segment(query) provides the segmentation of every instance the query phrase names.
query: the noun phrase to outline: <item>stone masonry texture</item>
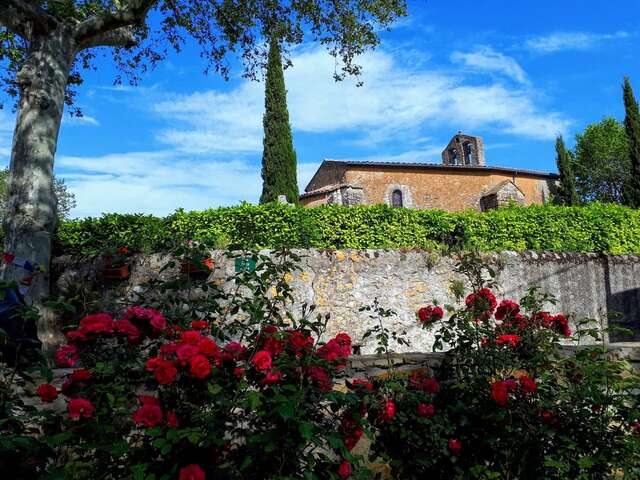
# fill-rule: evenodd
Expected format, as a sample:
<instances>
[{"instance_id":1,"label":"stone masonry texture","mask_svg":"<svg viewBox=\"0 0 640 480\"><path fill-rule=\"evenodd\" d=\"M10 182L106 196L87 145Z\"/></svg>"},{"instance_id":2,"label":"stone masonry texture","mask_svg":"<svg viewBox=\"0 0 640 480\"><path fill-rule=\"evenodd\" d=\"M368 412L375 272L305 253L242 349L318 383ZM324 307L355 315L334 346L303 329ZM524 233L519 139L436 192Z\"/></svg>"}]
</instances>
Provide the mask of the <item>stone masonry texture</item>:
<instances>
[{"instance_id":1,"label":"stone masonry texture","mask_svg":"<svg viewBox=\"0 0 640 480\"><path fill-rule=\"evenodd\" d=\"M371 305L376 298L382 308L394 310L395 315L385 320L386 326L398 332L405 332L411 346L393 346L397 352L430 352L434 336L420 327L415 314L420 307L435 301L442 305L456 303L451 284L465 280L454 270L456 258L423 251L357 250L332 251L326 250L295 250L302 257L299 270L285 277L293 288L295 299L294 311L299 310L303 303L316 305L319 312L330 314L327 337L346 331L363 354L372 353L376 346L370 341L362 342L363 333L375 323L368 312L359 312L360 307ZM548 305L548 310L594 319L606 325L608 320L634 328L636 333L632 336L620 335L613 337L611 341L631 341L640 339L640 257L625 255L575 254L567 253L504 252L485 254L485 261L496 267L498 284L496 293L499 300L505 298L519 301L530 285L537 284L540 289L557 296L557 306ZM172 274L169 270L158 273L169 258L158 254L133 257L130 280L107 287L102 284L100 276L102 262L99 257L59 257L54 260L57 293L71 292L80 285L105 299L134 301L136 293L150 279ZM210 279L224 284L224 279L234 274L234 263L220 250L212 253L217 265Z\"/></svg>"}]
</instances>

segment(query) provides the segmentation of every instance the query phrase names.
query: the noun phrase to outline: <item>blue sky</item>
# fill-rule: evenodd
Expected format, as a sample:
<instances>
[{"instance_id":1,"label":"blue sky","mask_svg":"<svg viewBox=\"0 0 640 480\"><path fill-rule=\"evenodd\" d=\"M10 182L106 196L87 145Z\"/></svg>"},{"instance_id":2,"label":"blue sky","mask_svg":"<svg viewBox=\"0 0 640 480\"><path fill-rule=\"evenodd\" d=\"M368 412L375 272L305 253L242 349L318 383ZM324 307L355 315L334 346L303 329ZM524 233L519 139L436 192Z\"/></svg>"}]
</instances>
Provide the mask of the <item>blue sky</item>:
<instances>
[{"instance_id":1,"label":"blue sky","mask_svg":"<svg viewBox=\"0 0 640 480\"><path fill-rule=\"evenodd\" d=\"M421 0L409 2L411 14L383 35L380 47L362 58L364 87L356 87L354 79L335 84L332 78L334 60L318 45L305 44L292 51L293 67L286 71L289 105L302 189L323 158L439 162L441 150L457 130L484 136L488 164L555 171L554 136L561 132L571 145L576 132L605 116L623 117L621 86L623 75L629 75L640 94L640 63L636 54L640 40L640 2L625 0L524 0L458 0ZM260 167L262 139L263 84L243 79L237 61L228 82L214 75L205 76L196 51L188 49L145 76L139 87L113 87L114 70L109 62L101 62L99 70L88 75L77 99L86 116L80 120L66 116L61 129L55 172L67 182L79 201L73 216L98 215L103 212L140 212L164 215L180 207L188 210L236 204L242 201L257 202L261 190ZM8 110L0 112L0 161L7 165L13 116Z\"/></svg>"}]
</instances>

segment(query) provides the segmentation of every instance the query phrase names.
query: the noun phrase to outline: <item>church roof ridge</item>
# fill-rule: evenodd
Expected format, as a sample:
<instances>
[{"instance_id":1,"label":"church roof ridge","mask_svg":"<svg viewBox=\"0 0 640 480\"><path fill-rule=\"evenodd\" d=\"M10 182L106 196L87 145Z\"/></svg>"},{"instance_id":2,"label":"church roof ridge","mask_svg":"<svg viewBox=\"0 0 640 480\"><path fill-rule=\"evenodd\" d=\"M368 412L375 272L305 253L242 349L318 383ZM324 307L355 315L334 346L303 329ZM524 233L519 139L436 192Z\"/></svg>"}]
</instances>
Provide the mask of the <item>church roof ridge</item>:
<instances>
[{"instance_id":1,"label":"church roof ridge","mask_svg":"<svg viewBox=\"0 0 640 480\"><path fill-rule=\"evenodd\" d=\"M391 161L359 160L345 160L324 158L323 162L349 165L382 166L419 167L439 169L464 170L490 170L503 172L528 174L546 176L552 178L559 178L557 173L536 170L488 165L445 165L441 163L415 162L395 162Z\"/></svg>"}]
</instances>

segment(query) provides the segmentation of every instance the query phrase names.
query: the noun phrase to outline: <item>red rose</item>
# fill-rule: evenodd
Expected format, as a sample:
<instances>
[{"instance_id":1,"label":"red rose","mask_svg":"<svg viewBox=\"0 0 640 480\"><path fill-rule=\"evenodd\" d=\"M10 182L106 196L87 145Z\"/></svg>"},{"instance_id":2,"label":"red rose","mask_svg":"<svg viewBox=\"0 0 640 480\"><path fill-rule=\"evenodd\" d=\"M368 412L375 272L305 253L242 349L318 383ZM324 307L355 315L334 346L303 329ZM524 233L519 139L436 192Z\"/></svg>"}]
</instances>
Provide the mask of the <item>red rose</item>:
<instances>
[{"instance_id":1,"label":"red rose","mask_svg":"<svg viewBox=\"0 0 640 480\"><path fill-rule=\"evenodd\" d=\"M561 334L566 337L570 337L572 333L567 319L563 314L559 314L551 318L551 328L555 331Z\"/></svg>"},{"instance_id":2,"label":"red rose","mask_svg":"<svg viewBox=\"0 0 640 480\"><path fill-rule=\"evenodd\" d=\"M417 411L419 416L425 418L431 418L434 416L435 412L435 408L433 404L429 404L421 403L418 406Z\"/></svg>"},{"instance_id":3,"label":"red rose","mask_svg":"<svg viewBox=\"0 0 640 480\"><path fill-rule=\"evenodd\" d=\"M191 464L181 469L179 473L179 480L205 480L205 474L203 470L199 466L195 464Z\"/></svg>"},{"instance_id":4,"label":"red rose","mask_svg":"<svg viewBox=\"0 0 640 480\"><path fill-rule=\"evenodd\" d=\"M270 353L265 350L261 350L256 353L252 359L252 363L257 370L262 371L270 369L272 364L272 358Z\"/></svg>"},{"instance_id":5,"label":"red rose","mask_svg":"<svg viewBox=\"0 0 640 480\"><path fill-rule=\"evenodd\" d=\"M211 370L211 365L206 357L198 354L190 360L190 373L196 377L202 379L206 377L210 374Z\"/></svg>"},{"instance_id":6,"label":"red rose","mask_svg":"<svg viewBox=\"0 0 640 480\"><path fill-rule=\"evenodd\" d=\"M373 389L373 384L370 382L364 379L355 379L351 382L354 387L363 389L368 391L372 391Z\"/></svg>"},{"instance_id":7,"label":"red rose","mask_svg":"<svg viewBox=\"0 0 640 480\"><path fill-rule=\"evenodd\" d=\"M435 378L426 377L422 374L418 373L410 374L409 383L412 388L419 390L425 391L429 393L434 395L438 393L440 389L439 384Z\"/></svg>"},{"instance_id":8,"label":"red rose","mask_svg":"<svg viewBox=\"0 0 640 480\"><path fill-rule=\"evenodd\" d=\"M522 338L518 335L514 335L504 334L506 335L501 335L497 337L495 343L499 345L503 345L505 344L509 346L510 347L514 348L518 345Z\"/></svg>"},{"instance_id":9,"label":"red rose","mask_svg":"<svg viewBox=\"0 0 640 480\"><path fill-rule=\"evenodd\" d=\"M73 330L65 333L65 335L66 339L70 342L83 342L88 340L87 336L82 331L78 330Z\"/></svg>"},{"instance_id":10,"label":"red rose","mask_svg":"<svg viewBox=\"0 0 640 480\"><path fill-rule=\"evenodd\" d=\"M495 316L496 320L502 320L507 317L514 316L520 312L520 306L516 303L510 300L502 300L500 304L496 310Z\"/></svg>"},{"instance_id":11,"label":"red rose","mask_svg":"<svg viewBox=\"0 0 640 480\"><path fill-rule=\"evenodd\" d=\"M235 368L234 369L233 373L236 377L240 378L244 377L245 373L245 369L237 367Z\"/></svg>"},{"instance_id":12,"label":"red rose","mask_svg":"<svg viewBox=\"0 0 640 480\"><path fill-rule=\"evenodd\" d=\"M130 343L134 343L138 341L141 335L140 330L127 319L122 319L114 321L113 327L114 325L114 331L121 334L126 335Z\"/></svg>"},{"instance_id":13,"label":"red rose","mask_svg":"<svg viewBox=\"0 0 640 480\"><path fill-rule=\"evenodd\" d=\"M186 344L194 346L198 346L197 345L202 337L202 335L200 332L193 330L188 330L181 333L179 341L182 344Z\"/></svg>"},{"instance_id":14,"label":"red rose","mask_svg":"<svg viewBox=\"0 0 640 480\"><path fill-rule=\"evenodd\" d=\"M418 310L418 314L419 320L423 323L432 323L438 321L442 319L444 315L442 308L438 306L426 306L428 307L423 307Z\"/></svg>"},{"instance_id":15,"label":"red rose","mask_svg":"<svg viewBox=\"0 0 640 480\"><path fill-rule=\"evenodd\" d=\"M157 380L159 384L166 385L171 384L174 380L177 374L177 370L174 365L167 361L165 362L156 369L154 373Z\"/></svg>"},{"instance_id":16,"label":"red rose","mask_svg":"<svg viewBox=\"0 0 640 480\"><path fill-rule=\"evenodd\" d=\"M170 358L174 355L176 354L177 349L179 345L175 343L168 343L163 345L162 345L159 350L159 354L164 358Z\"/></svg>"},{"instance_id":17,"label":"red rose","mask_svg":"<svg viewBox=\"0 0 640 480\"><path fill-rule=\"evenodd\" d=\"M317 366L312 366L307 368L306 372L309 378L312 382L319 390L324 391L330 391L332 388L332 383L329 375L324 368Z\"/></svg>"},{"instance_id":18,"label":"red rose","mask_svg":"<svg viewBox=\"0 0 640 480\"><path fill-rule=\"evenodd\" d=\"M129 253L129 249L126 247L121 247L117 249L116 253L119 254L127 254Z\"/></svg>"},{"instance_id":19,"label":"red rose","mask_svg":"<svg viewBox=\"0 0 640 480\"><path fill-rule=\"evenodd\" d=\"M170 428L178 428L179 426L179 419L177 415L174 411L169 411L167 414L167 423Z\"/></svg>"},{"instance_id":20,"label":"red rose","mask_svg":"<svg viewBox=\"0 0 640 480\"><path fill-rule=\"evenodd\" d=\"M199 350L196 346L189 344L185 344L177 347L176 352L177 357L179 362L184 365L197 355L199 354Z\"/></svg>"},{"instance_id":21,"label":"red rose","mask_svg":"<svg viewBox=\"0 0 640 480\"><path fill-rule=\"evenodd\" d=\"M15 259L15 255L12 254L7 252L4 252L2 255L3 262L7 264L11 264L14 260Z\"/></svg>"},{"instance_id":22,"label":"red rose","mask_svg":"<svg viewBox=\"0 0 640 480\"><path fill-rule=\"evenodd\" d=\"M220 356L220 351L215 341L209 338L205 338L200 339L197 345L199 352L203 355L211 358Z\"/></svg>"},{"instance_id":23,"label":"red rose","mask_svg":"<svg viewBox=\"0 0 640 480\"><path fill-rule=\"evenodd\" d=\"M38 388L36 392L40 397L43 402L49 403L54 401L58 397L58 393L57 388L50 384L46 383L45 384L41 384Z\"/></svg>"},{"instance_id":24,"label":"red rose","mask_svg":"<svg viewBox=\"0 0 640 480\"><path fill-rule=\"evenodd\" d=\"M346 360L351 353L351 338L345 333L341 333L318 349L317 353L318 357L327 361L336 363L335 367L340 369L346 367Z\"/></svg>"},{"instance_id":25,"label":"red rose","mask_svg":"<svg viewBox=\"0 0 640 480\"><path fill-rule=\"evenodd\" d=\"M245 358L247 350L244 346L237 342L230 342L224 347L224 351L231 355L234 360L240 360Z\"/></svg>"},{"instance_id":26,"label":"red rose","mask_svg":"<svg viewBox=\"0 0 640 480\"><path fill-rule=\"evenodd\" d=\"M261 380L261 384L266 385L271 385L279 382L283 375L284 375L283 372L277 371L270 371L265 375L264 379Z\"/></svg>"},{"instance_id":27,"label":"red rose","mask_svg":"<svg viewBox=\"0 0 640 480\"><path fill-rule=\"evenodd\" d=\"M100 334L109 334L113 332L114 328L114 321L110 315L103 313L98 313L100 314L88 315L81 319L79 323L79 330L86 335L87 334L99 335Z\"/></svg>"},{"instance_id":28,"label":"red rose","mask_svg":"<svg viewBox=\"0 0 640 480\"><path fill-rule=\"evenodd\" d=\"M161 409L159 405L155 404L148 403L144 403L132 416L134 421L137 425L142 425L148 428L152 428L159 424L163 421L163 414Z\"/></svg>"},{"instance_id":29,"label":"red rose","mask_svg":"<svg viewBox=\"0 0 640 480\"><path fill-rule=\"evenodd\" d=\"M75 366L79 359L77 348L73 345L61 345L58 349L55 355L55 358L57 366L62 368Z\"/></svg>"},{"instance_id":30,"label":"red rose","mask_svg":"<svg viewBox=\"0 0 640 480\"><path fill-rule=\"evenodd\" d=\"M155 357L148 360L146 364L146 370L154 372L156 379L159 383L164 385L171 384L177 375L177 370L171 361L159 357Z\"/></svg>"},{"instance_id":31,"label":"red rose","mask_svg":"<svg viewBox=\"0 0 640 480\"><path fill-rule=\"evenodd\" d=\"M209 327L209 323L207 321L201 320L193 320L191 323L191 328L197 330L205 329Z\"/></svg>"},{"instance_id":32,"label":"red rose","mask_svg":"<svg viewBox=\"0 0 640 480\"><path fill-rule=\"evenodd\" d=\"M80 368L82 369L77 369L73 371L70 377L70 379L74 382L85 382L92 378L92 374L89 370Z\"/></svg>"},{"instance_id":33,"label":"red rose","mask_svg":"<svg viewBox=\"0 0 640 480\"><path fill-rule=\"evenodd\" d=\"M456 456L460 454L462 448L462 444L460 440L454 439L449 439L448 442L448 447L451 452Z\"/></svg>"},{"instance_id":34,"label":"red rose","mask_svg":"<svg viewBox=\"0 0 640 480\"><path fill-rule=\"evenodd\" d=\"M155 331L164 331L167 327L166 319L164 317L160 312L152 308L146 308L138 306L127 308L126 317L128 319L134 319L141 320L148 323Z\"/></svg>"},{"instance_id":35,"label":"red rose","mask_svg":"<svg viewBox=\"0 0 640 480\"><path fill-rule=\"evenodd\" d=\"M474 311L480 319L488 319L492 314L496 307L497 303L496 298L490 290L486 288L483 288L467 296L465 303L468 309Z\"/></svg>"},{"instance_id":36,"label":"red rose","mask_svg":"<svg viewBox=\"0 0 640 480\"><path fill-rule=\"evenodd\" d=\"M396 407L394 401L390 399L388 399L384 401L383 407L383 411L381 412L382 420L387 421L392 421L395 416L396 411Z\"/></svg>"},{"instance_id":37,"label":"red rose","mask_svg":"<svg viewBox=\"0 0 640 480\"><path fill-rule=\"evenodd\" d=\"M525 393L535 393L537 390L537 385L535 381L535 380L528 376L524 375L519 378L519 379L522 389Z\"/></svg>"},{"instance_id":38,"label":"red rose","mask_svg":"<svg viewBox=\"0 0 640 480\"><path fill-rule=\"evenodd\" d=\"M312 348L314 341L312 337L306 335L298 330L290 331L290 335L287 339L287 343L290 349L295 352L299 352L308 351Z\"/></svg>"},{"instance_id":39,"label":"red rose","mask_svg":"<svg viewBox=\"0 0 640 480\"><path fill-rule=\"evenodd\" d=\"M339 466L338 470L338 474L341 479L346 479L350 476L352 471L350 463L346 460L343 460Z\"/></svg>"},{"instance_id":40,"label":"red rose","mask_svg":"<svg viewBox=\"0 0 640 480\"><path fill-rule=\"evenodd\" d=\"M73 398L68 403L68 415L71 420L79 420L80 417L89 418L93 415L94 407L91 402L85 399L81 398Z\"/></svg>"},{"instance_id":41,"label":"red rose","mask_svg":"<svg viewBox=\"0 0 640 480\"><path fill-rule=\"evenodd\" d=\"M491 384L492 398L498 405L502 406L506 405L508 399L508 395L509 391L506 383L502 381L496 381Z\"/></svg>"}]
</instances>

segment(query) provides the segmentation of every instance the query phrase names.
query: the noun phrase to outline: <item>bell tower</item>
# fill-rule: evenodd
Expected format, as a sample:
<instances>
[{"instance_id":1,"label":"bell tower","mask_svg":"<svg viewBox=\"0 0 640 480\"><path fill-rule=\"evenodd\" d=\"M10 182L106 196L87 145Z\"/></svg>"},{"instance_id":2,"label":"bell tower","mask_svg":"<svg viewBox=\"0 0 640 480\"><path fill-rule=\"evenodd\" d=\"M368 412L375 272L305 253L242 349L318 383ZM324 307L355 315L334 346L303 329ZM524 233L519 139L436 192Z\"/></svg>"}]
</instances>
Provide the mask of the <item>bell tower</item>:
<instances>
[{"instance_id":1,"label":"bell tower","mask_svg":"<svg viewBox=\"0 0 640 480\"><path fill-rule=\"evenodd\" d=\"M484 144L481 137L466 135L459 131L452 139L442 153L443 165L462 166L485 166Z\"/></svg>"}]
</instances>

